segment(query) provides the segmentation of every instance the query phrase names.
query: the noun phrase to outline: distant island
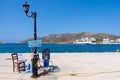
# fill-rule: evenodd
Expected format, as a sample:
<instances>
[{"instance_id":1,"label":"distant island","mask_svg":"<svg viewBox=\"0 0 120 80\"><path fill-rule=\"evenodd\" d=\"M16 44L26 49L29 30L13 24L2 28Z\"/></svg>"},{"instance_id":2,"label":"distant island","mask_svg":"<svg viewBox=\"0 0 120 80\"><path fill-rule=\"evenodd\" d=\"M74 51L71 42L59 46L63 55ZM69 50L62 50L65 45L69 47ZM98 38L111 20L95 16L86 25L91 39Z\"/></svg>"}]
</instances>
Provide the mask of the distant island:
<instances>
[{"instance_id":1,"label":"distant island","mask_svg":"<svg viewBox=\"0 0 120 80\"><path fill-rule=\"evenodd\" d=\"M95 40L96 38L95 43L102 43L103 39L110 39L112 41L117 41L115 40L120 39L120 36L110 34L104 33L96 33L86 32L82 32L80 33L71 33L57 34L51 34L47 36L43 37L39 38L41 37L38 37L38 40L42 40L44 44L45 43L61 43L59 44L73 43L75 41L86 37L91 38L95 38ZM29 41L33 40L33 38L28 38L30 39L27 39L19 42L22 43L27 43Z\"/></svg>"},{"instance_id":2,"label":"distant island","mask_svg":"<svg viewBox=\"0 0 120 80\"><path fill-rule=\"evenodd\" d=\"M2 42L0 42L0 44L5 44Z\"/></svg>"}]
</instances>

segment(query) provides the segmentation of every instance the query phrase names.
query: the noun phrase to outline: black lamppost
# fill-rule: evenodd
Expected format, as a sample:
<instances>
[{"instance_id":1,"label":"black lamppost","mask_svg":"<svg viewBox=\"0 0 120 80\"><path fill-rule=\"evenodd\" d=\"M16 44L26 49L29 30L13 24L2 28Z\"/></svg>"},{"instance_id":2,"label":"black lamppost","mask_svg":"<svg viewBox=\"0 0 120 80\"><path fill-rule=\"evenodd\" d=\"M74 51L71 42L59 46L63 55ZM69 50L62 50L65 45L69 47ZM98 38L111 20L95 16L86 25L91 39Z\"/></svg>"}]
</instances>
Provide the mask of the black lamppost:
<instances>
[{"instance_id":1,"label":"black lamppost","mask_svg":"<svg viewBox=\"0 0 120 80\"><path fill-rule=\"evenodd\" d=\"M35 12L31 12L31 15L28 15L30 5L29 5L26 1L23 5L24 10L26 14L26 16L34 18L34 40L37 40L37 34L36 25L36 21L37 13ZM37 51L37 47L34 47L34 53L32 61L32 73L33 73L32 77L37 77L38 75L38 62Z\"/></svg>"}]
</instances>

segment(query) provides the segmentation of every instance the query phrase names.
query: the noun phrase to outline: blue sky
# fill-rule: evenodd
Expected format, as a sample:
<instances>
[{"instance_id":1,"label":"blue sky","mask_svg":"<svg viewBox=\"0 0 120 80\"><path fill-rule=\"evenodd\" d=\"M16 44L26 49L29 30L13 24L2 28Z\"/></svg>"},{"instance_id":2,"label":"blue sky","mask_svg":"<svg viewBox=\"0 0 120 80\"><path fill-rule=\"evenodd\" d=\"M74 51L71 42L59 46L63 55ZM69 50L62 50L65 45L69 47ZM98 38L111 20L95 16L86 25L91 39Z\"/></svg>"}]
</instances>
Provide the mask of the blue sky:
<instances>
[{"instance_id":1,"label":"blue sky","mask_svg":"<svg viewBox=\"0 0 120 80\"><path fill-rule=\"evenodd\" d=\"M37 33L39 37L48 36L46 35L53 34L70 33L89 32L100 32L118 35L120 36L120 0L0 0L0 41L3 42L17 42L33 37L33 31L34 27L33 20L32 18L28 18L25 14L22 7L23 3L27 1L30 5L30 12L32 11L36 11L37 13Z\"/></svg>"}]
</instances>

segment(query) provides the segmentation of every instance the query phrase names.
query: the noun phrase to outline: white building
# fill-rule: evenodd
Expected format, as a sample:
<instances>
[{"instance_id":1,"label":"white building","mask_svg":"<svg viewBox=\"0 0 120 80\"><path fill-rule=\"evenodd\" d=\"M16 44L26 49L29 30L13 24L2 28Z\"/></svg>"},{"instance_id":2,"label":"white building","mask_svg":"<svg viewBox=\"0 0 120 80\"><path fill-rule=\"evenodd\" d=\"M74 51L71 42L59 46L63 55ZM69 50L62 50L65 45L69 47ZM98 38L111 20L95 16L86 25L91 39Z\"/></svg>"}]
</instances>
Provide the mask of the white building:
<instances>
[{"instance_id":1,"label":"white building","mask_svg":"<svg viewBox=\"0 0 120 80\"><path fill-rule=\"evenodd\" d=\"M105 44L109 44L110 42L109 38L103 38L103 39L102 43Z\"/></svg>"},{"instance_id":2,"label":"white building","mask_svg":"<svg viewBox=\"0 0 120 80\"><path fill-rule=\"evenodd\" d=\"M120 43L120 39L118 39L117 38L116 43Z\"/></svg>"}]
</instances>

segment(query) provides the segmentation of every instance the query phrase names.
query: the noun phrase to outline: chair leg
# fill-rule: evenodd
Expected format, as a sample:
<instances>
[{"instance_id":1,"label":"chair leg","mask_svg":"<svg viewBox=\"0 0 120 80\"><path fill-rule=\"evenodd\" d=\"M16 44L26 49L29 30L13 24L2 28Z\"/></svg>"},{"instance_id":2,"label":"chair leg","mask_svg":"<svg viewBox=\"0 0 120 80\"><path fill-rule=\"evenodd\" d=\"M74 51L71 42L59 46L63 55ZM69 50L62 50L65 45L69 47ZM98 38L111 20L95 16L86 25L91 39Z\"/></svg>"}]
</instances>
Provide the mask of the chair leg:
<instances>
[{"instance_id":1,"label":"chair leg","mask_svg":"<svg viewBox=\"0 0 120 80\"><path fill-rule=\"evenodd\" d=\"M15 72L15 65L13 63L13 72Z\"/></svg>"},{"instance_id":2,"label":"chair leg","mask_svg":"<svg viewBox=\"0 0 120 80\"><path fill-rule=\"evenodd\" d=\"M17 68L20 74L20 63L19 65L18 63Z\"/></svg>"},{"instance_id":3,"label":"chair leg","mask_svg":"<svg viewBox=\"0 0 120 80\"><path fill-rule=\"evenodd\" d=\"M13 73L14 71L14 64L13 66Z\"/></svg>"}]
</instances>

